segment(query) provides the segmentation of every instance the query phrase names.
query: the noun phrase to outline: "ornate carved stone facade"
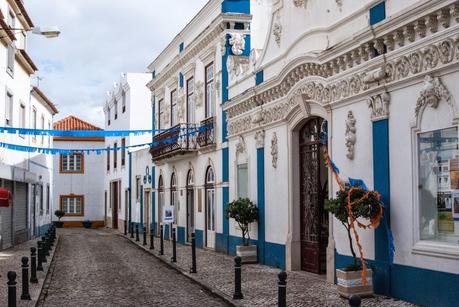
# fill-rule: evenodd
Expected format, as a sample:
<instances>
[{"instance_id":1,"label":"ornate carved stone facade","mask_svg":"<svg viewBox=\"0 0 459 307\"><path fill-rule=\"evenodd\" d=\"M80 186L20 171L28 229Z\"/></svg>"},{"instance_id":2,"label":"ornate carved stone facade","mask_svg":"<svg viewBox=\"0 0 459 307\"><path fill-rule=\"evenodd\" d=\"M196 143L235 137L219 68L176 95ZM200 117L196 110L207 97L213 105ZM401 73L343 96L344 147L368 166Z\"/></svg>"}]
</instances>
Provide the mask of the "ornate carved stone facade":
<instances>
[{"instance_id":1,"label":"ornate carved stone facade","mask_svg":"<svg viewBox=\"0 0 459 307\"><path fill-rule=\"evenodd\" d=\"M346 157L351 160L355 159L354 158L355 151L356 135L356 120L352 111L349 111L348 114L346 121L345 143L347 150L347 152Z\"/></svg>"},{"instance_id":2,"label":"ornate carved stone facade","mask_svg":"<svg viewBox=\"0 0 459 307\"><path fill-rule=\"evenodd\" d=\"M389 117L390 110L389 112L390 100L390 94L386 92L380 94L370 97L368 101L368 104L371 111L371 120L374 121L385 119Z\"/></svg>"},{"instance_id":3,"label":"ornate carved stone facade","mask_svg":"<svg viewBox=\"0 0 459 307\"><path fill-rule=\"evenodd\" d=\"M263 148L265 144L265 132L264 130L260 130L255 133L256 147L259 148Z\"/></svg>"},{"instance_id":4,"label":"ornate carved stone facade","mask_svg":"<svg viewBox=\"0 0 459 307\"><path fill-rule=\"evenodd\" d=\"M307 0L293 0L293 2L296 8L297 7L306 7L307 3Z\"/></svg>"},{"instance_id":5,"label":"ornate carved stone facade","mask_svg":"<svg viewBox=\"0 0 459 307\"><path fill-rule=\"evenodd\" d=\"M272 164L273 168L277 169L278 155L278 140L276 132L274 132L271 141L271 148Z\"/></svg>"},{"instance_id":6,"label":"ornate carved stone facade","mask_svg":"<svg viewBox=\"0 0 459 307\"><path fill-rule=\"evenodd\" d=\"M274 37L275 41L278 46L280 46L281 42L282 34L282 26L279 15L277 15L277 19L275 23L273 24L272 33Z\"/></svg>"},{"instance_id":7,"label":"ornate carved stone facade","mask_svg":"<svg viewBox=\"0 0 459 307\"><path fill-rule=\"evenodd\" d=\"M231 50L234 55L238 56L242 55L245 49L245 34L239 33L230 33L230 36L229 43L231 46Z\"/></svg>"},{"instance_id":8,"label":"ornate carved stone facade","mask_svg":"<svg viewBox=\"0 0 459 307\"><path fill-rule=\"evenodd\" d=\"M249 57L245 56L229 56L227 62L227 69L231 78L233 78L241 76L245 74L249 69Z\"/></svg>"},{"instance_id":9,"label":"ornate carved stone facade","mask_svg":"<svg viewBox=\"0 0 459 307\"><path fill-rule=\"evenodd\" d=\"M433 108L437 108L441 100L443 99L450 105L452 105L451 95L447 88L442 84L441 80L437 77L433 77L430 75L426 75L424 80L424 84L422 89L416 105L415 112L416 117L418 117L421 110L427 106L429 106Z\"/></svg>"},{"instance_id":10,"label":"ornate carved stone facade","mask_svg":"<svg viewBox=\"0 0 459 307\"><path fill-rule=\"evenodd\" d=\"M204 86L203 81L196 81L195 84L195 102L197 107L199 107L203 105L204 97Z\"/></svg>"}]
</instances>

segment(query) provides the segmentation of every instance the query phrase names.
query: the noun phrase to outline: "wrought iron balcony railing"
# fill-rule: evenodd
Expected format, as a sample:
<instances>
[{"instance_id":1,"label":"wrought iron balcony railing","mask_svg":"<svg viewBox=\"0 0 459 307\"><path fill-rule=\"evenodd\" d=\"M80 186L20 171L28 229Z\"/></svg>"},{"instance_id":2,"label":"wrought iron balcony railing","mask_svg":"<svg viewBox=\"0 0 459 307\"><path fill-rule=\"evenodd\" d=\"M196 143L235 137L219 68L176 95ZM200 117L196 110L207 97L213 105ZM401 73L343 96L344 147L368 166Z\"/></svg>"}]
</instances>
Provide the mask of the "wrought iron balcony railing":
<instances>
[{"instance_id":1,"label":"wrought iron balcony railing","mask_svg":"<svg viewBox=\"0 0 459 307\"><path fill-rule=\"evenodd\" d=\"M158 160L170 157L174 155L181 154L194 151L197 149L197 141L198 129L197 125L193 124L179 124L171 128L154 136L152 145L150 149L150 153L154 160Z\"/></svg>"},{"instance_id":2,"label":"wrought iron balcony railing","mask_svg":"<svg viewBox=\"0 0 459 307\"><path fill-rule=\"evenodd\" d=\"M197 141L200 147L202 148L211 145L215 144L215 117L211 117L201 121L199 132L197 136Z\"/></svg>"}]
</instances>

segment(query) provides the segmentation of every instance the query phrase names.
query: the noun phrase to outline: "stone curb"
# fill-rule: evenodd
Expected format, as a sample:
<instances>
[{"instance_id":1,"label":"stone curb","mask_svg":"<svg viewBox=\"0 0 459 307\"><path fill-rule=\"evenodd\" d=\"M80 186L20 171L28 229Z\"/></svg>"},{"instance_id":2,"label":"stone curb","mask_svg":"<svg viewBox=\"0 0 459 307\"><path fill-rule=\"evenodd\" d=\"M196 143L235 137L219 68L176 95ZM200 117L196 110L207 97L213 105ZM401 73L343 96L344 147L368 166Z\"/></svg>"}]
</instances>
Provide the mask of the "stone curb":
<instances>
[{"instance_id":1,"label":"stone curb","mask_svg":"<svg viewBox=\"0 0 459 307\"><path fill-rule=\"evenodd\" d=\"M42 295L44 295L44 291L46 291L49 287L50 282L52 274L54 270L54 261L56 253L57 250L60 244L59 236L56 233L56 238L52 252L47 260L49 264L46 266L46 270L44 280L38 296L36 299L32 300L28 306L32 307L36 307L41 300L42 302Z\"/></svg>"},{"instance_id":2,"label":"stone curb","mask_svg":"<svg viewBox=\"0 0 459 307\"><path fill-rule=\"evenodd\" d=\"M136 243L135 241L123 235L118 233L117 235L125 239L130 242L134 245L150 255L153 256L183 275L194 282L200 285L200 286L214 295L220 298L232 306L239 307L245 306L239 302L234 300L229 296L223 292L219 290L214 288L210 285L195 277L195 275L188 272L179 266L175 264L168 261L159 255L153 252L149 249L148 244L146 248L141 244Z\"/></svg>"}]
</instances>

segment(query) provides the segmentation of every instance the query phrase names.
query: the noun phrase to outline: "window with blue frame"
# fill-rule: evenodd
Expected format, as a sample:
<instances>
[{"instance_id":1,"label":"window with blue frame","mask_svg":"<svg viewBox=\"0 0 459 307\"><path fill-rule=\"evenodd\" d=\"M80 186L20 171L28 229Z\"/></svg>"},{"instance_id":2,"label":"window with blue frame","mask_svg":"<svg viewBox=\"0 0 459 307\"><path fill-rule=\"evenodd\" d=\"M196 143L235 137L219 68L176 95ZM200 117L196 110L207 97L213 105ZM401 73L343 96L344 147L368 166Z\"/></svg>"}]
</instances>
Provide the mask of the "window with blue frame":
<instances>
[{"instance_id":1,"label":"window with blue frame","mask_svg":"<svg viewBox=\"0 0 459 307\"><path fill-rule=\"evenodd\" d=\"M369 19L370 25L374 25L382 21L386 18L386 10L385 3L384 1L370 8L369 13Z\"/></svg>"}]
</instances>

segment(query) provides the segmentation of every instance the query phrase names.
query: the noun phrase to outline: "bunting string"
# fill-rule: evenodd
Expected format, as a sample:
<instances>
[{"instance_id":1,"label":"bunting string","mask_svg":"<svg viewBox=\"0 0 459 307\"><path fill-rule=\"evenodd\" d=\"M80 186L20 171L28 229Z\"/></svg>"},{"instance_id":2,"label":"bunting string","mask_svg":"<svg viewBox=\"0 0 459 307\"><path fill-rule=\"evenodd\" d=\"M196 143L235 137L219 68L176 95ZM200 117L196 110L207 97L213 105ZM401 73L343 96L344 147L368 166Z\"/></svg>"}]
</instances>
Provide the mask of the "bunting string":
<instances>
[{"instance_id":1,"label":"bunting string","mask_svg":"<svg viewBox=\"0 0 459 307\"><path fill-rule=\"evenodd\" d=\"M147 147L145 146L152 147L170 144L177 142L181 139L186 138L192 137L198 134L203 133L212 127L207 126L203 126L198 128L186 128L186 133L180 132L161 140L153 140L153 142L134 145L112 147L100 148L72 149L55 148L51 148L28 146L0 142L0 148L3 148L16 151L27 152L32 153L34 152L44 154L49 154L53 155L58 154L64 154L68 155L76 153L84 153L86 154L95 153L98 155L108 151L118 151L132 148ZM172 132L183 131L184 129L176 130L178 129L169 129L165 131Z\"/></svg>"},{"instance_id":2,"label":"bunting string","mask_svg":"<svg viewBox=\"0 0 459 307\"><path fill-rule=\"evenodd\" d=\"M195 129L195 127L177 127L166 129L137 130L59 130L37 129L26 128L10 127L0 127L0 132L11 134L28 135L42 136L65 137L111 137L128 136L132 135L135 136L149 134L156 134L164 132L176 132L185 131L191 129Z\"/></svg>"}]
</instances>

